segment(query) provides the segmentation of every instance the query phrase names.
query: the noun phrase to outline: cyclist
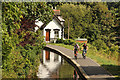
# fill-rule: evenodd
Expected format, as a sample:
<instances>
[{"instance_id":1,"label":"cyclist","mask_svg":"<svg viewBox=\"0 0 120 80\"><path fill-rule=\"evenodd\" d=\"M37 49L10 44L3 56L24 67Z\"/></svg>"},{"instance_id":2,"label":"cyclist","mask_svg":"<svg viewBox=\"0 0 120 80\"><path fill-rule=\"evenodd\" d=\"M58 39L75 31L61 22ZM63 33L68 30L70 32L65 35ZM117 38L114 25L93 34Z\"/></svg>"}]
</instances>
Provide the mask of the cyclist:
<instances>
[{"instance_id":1,"label":"cyclist","mask_svg":"<svg viewBox=\"0 0 120 80\"><path fill-rule=\"evenodd\" d=\"M77 80L77 72L74 68L73 79L76 80Z\"/></svg>"},{"instance_id":2,"label":"cyclist","mask_svg":"<svg viewBox=\"0 0 120 80\"><path fill-rule=\"evenodd\" d=\"M88 47L85 42L82 48L83 52L82 54L84 58L86 58L86 54L88 49ZM84 52L85 52L85 53L84 54Z\"/></svg>"},{"instance_id":3,"label":"cyclist","mask_svg":"<svg viewBox=\"0 0 120 80\"><path fill-rule=\"evenodd\" d=\"M74 55L75 59L77 59L77 55L79 47L80 46L76 43L73 50L74 51Z\"/></svg>"}]
</instances>

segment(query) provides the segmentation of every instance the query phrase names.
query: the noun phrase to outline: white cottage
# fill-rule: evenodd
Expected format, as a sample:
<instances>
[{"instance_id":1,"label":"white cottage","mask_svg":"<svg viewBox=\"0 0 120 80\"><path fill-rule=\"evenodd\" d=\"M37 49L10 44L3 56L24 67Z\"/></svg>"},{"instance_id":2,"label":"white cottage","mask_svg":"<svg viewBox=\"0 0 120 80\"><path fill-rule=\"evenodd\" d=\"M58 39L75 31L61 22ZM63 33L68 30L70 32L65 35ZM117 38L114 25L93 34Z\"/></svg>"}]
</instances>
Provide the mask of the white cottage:
<instances>
[{"instance_id":1,"label":"white cottage","mask_svg":"<svg viewBox=\"0 0 120 80\"><path fill-rule=\"evenodd\" d=\"M56 41L57 38L62 39L60 38L64 38L64 24L65 20L60 16L60 10L54 10L55 14L52 21L51 20L48 24L44 24L40 21L38 21L37 20L36 25L38 25L42 31L42 35L46 37L43 39L47 42L54 41ZM37 28L37 26L35 30L39 29Z\"/></svg>"}]
</instances>

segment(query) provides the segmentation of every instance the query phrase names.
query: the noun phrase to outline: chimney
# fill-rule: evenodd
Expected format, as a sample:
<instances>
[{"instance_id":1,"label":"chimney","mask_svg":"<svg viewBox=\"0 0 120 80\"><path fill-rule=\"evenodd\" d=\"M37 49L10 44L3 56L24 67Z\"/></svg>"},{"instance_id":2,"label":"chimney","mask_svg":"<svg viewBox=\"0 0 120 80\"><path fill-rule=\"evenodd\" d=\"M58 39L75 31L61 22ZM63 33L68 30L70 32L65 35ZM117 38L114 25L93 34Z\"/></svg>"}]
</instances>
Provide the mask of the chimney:
<instances>
[{"instance_id":1,"label":"chimney","mask_svg":"<svg viewBox=\"0 0 120 80\"><path fill-rule=\"evenodd\" d=\"M53 9L53 10L55 14L55 15L59 16L60 14L60 10Z\"/></svg>"}]
</instances>

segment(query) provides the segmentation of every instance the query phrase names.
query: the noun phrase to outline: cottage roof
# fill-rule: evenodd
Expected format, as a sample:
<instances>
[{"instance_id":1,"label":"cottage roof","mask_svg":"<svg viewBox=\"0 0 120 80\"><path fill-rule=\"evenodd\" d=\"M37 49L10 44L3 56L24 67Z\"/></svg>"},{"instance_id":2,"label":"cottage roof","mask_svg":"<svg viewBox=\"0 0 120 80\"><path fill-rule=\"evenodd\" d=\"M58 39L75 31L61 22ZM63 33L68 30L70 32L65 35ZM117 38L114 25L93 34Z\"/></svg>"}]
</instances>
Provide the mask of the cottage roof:
<instances>
[{"instance_id":1,"label":"cottage roof","mask_svg":"<svg viewBox=\"0 0 120 80\"><path fill-rule=\"evenodd\" d=\"M63 23L62 25L61 22L65 22L65 21L60 15L60 10L54 10L56 9L53 10L55 14L53 18L54 19L56 20L61 27L64 27ZM46 23L42 23L41 21L36 20L35 24L39 27L38 28L42 29L41 30L45 28L47 24Z\"/></svg>"},{"instance_id":2,"label":"cottage roof","mask_svg":"<svg viewBox=\"0 0 120 80\"><path fill-rule=\"evenodd\" d=\"M60 15L60 10L55 10L54 8L53 12L54 10L55 15Z\"/></svg>"},{"instance_id":3,"label":"cottage roof","mask_svg":"<svg viewBox=\"0 0 120 80\"><path fill-rule=\"evenodd\" d=\"M54 15L53 19L55 19L61 27L65 27L60 23L64 21L65 21L65 20L59 17L58 19L58 16ZM45 22L40 28L40 29L44 29L45 28L47 24Z\"/></svg>"},{"instance_id":4,"label":"cottage roof","mask_svg":"<svg viewBox=\"0 0 120 80\"><path fill-rule=\"evenodd\" d=\"M60 16L58 16L58 19L62 22L66 21Z\"/></svg>"},{"instance_id":5,"label":"cottage roof","mask_svg":"<svg viewBox=\"0 0 120 80\"><path fill-rule=\"evenodd\" d=\"M35 20L35 25L36 25L40 28L43 24L43 22L38 20L39 19Z\"/></svg>"}]
</instances>

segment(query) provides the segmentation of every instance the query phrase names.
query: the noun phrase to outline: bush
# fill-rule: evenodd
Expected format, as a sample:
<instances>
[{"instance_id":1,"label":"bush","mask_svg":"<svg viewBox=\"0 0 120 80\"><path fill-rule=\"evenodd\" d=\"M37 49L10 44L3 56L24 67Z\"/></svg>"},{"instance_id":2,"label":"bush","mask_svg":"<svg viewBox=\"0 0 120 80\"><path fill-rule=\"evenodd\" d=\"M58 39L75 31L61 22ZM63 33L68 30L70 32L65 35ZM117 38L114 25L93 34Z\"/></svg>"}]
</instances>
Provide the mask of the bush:
<instances>
[{"instance_id":1,"label":"bush","mask_svg":"<svg viewBox=\"0 0 120 80\"><path fill-rule=\"evenodd\" d=\"M37 50L40 48L37 46L32 46L29 44L25 45L27 46L21 47L23 46L18 46L16 50L15 48L15 51L11 51L13 52L9 54L11 55L8 55L6 61L5 59L2 67L3 73L2 77L7 78L27 78L27 76L36 77L36 73L38 69L39 64L40 62L39 63L40 58L39 54L36 53L40 53L40 50Z\"/></svg>"},{"instance_id":2,"label":"bush","mask_svg":"<svg viewBox=\"0 0 120 80\"><path fill-rule=\"evenodd\" d=\"M107 47L104 41L100 39L98 39L96 40L91 44L97 48L98 49L96 50L107 49Z\"/></svg>"},{"instance_id":3,"label":"bush","mask_svg":"<svg viewBox=\"0 0 120 80\"><path fill-rule=\"evenodd\" d=\"M64 40L62 39L57 39L56 43L63 43L67 45L72 45L76 42L75 41L71 39L67 40L69 39Z\"/></svg>"},{"instance_id":4,"label":"bush","mask_svg":"<svg viewBox=\"0 0 120 80\"><path fill-rule=\"evenodd\" d=\"M71 39L66 39L65 41L64 39L64 44L67 45L75 45L75 41Z\"/></svg>"},{"instance_id":5,"label":"bush","mask_svg":"<svg viewBox=\"0 0 120 80\"><path fill-rule=\"evenodd\" d=\"M56 42L57 43L63 43L64 41L65 40L61 39L58 38Z\"/></svg>"},{"instance_id":6,"label":"bush","mask_svg":"<svg viewBox=\"0 0 120 80\"><path fill-rule=\"evenodd\" d=\"M75 41L71 39L69 39L69 45L74 45Z\"/></svg>"},{"instance_id":7,"label":"bush","mask_svg":"<svg viewBox=\"0 0 120 80\"><path fill-rule=\"evenodd\" d=\"M67 45L69 45L69 40L67 38L65 41L64 39L64 44Z\"/></svg>"},{"instance_id":8,"label":"bush","mask_svg":"<svg viewBox=\"0 0 120 80\"><path fill-rule=\"evenodd\" d=\"M79 42L74 41L76 40L68 39L65 40L61 39L57 39L56 43L62 43L66 45L70 45L74 46L76 43L80 46L83 44Z\"/></svg>"},{"instance_id":9,"label":"bush","mask_svg":"<svg viewBox=\"0 0 120 80\"><path fill-rule=\"evenodd\" d=\"M117 46L113 45L108 49L107 50L107 54L109 54L109 57L112 58L117 59L119 55L119 51L118 53L119 47Z\"/></svg>"}]
</instances>

